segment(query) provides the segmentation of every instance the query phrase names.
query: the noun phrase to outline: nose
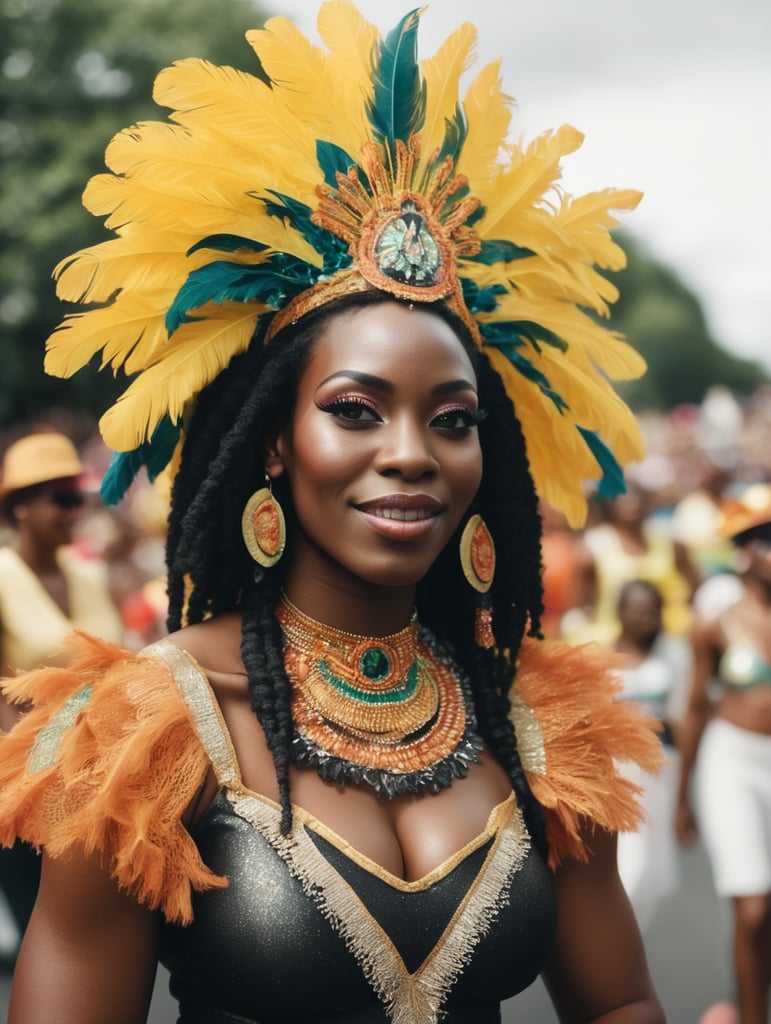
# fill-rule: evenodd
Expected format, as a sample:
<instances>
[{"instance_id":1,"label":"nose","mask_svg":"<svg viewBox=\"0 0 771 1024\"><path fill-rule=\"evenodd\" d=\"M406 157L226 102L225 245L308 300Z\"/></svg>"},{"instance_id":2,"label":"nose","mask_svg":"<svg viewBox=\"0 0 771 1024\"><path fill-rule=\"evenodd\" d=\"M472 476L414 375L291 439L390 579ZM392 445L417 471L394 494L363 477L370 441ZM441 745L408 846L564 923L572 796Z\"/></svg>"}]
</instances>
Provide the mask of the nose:
<instances>
[{"instance_id":1,"label":"nose","mask_svg":"<svg viewBox=\"0 0 771 1024\"><path fill-rule=\"evenodd\" d=\"M432 476L438 471L438 462L432 450L429 428L409 415L395 416L380 433L379 439L381 443L375 461L376 469L384 476L399 476L406 480L415 480Z\"/></svg>"}]
</instances>

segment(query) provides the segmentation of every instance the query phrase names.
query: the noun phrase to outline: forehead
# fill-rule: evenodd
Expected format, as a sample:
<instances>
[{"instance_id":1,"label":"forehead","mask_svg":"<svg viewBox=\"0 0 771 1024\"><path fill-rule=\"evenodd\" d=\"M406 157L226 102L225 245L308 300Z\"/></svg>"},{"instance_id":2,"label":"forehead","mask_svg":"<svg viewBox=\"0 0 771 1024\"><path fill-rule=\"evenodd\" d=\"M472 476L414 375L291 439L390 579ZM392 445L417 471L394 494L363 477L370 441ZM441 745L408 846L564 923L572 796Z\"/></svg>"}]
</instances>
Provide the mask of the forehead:
<instances>
[{"instance_id":1,"label":"forehead","mask_svg":"<svg viewBox=\"0 0 771 1024\"><path fill-rule=\"evenodd\" d=\"M339 313L326 321L312 350L301 383L319 382L327 376L346 370L368 373L394 382L409 379L433 384L449 380L465 380L475 386L476 378L471 359L462 342L451 326L440 316L429 310L393 302L384 302Z\"/></svg>"}]
</instances>

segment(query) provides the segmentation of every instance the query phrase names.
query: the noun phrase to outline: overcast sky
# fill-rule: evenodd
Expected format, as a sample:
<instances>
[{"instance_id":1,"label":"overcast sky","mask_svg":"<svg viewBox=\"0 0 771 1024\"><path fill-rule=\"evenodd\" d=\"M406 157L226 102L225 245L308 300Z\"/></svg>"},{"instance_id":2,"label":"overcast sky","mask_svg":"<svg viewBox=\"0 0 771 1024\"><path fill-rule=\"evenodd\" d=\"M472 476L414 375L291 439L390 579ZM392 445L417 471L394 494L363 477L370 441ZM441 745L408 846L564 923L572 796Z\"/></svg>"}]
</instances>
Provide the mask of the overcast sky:
<instances>
[{"instance_id":1,"label":"overcast sky","mask_svg":"<svg viewBox=\"0 0 771 1024\"><path fill-rule=\"evenodd\" d=\"M479 29L478 66L503 55L504 89L518 100L513 133L526 139L567 121L587 135L582 149L565 160L563 182L570 193L611 186L640 188L646 194L641 206L623 222L658 259L670 265L702 301L715 340L733 352L759 359L771 370L771 2L767 0L544 0L432 0L422 18L421 55L432 54L449 32L464 20L473 20ZM390 29L418 0L357 0L361 12L384 31ZM294 19L315 40L316 0L274 0L270 8Z\"/></svg>"}]
</instances>

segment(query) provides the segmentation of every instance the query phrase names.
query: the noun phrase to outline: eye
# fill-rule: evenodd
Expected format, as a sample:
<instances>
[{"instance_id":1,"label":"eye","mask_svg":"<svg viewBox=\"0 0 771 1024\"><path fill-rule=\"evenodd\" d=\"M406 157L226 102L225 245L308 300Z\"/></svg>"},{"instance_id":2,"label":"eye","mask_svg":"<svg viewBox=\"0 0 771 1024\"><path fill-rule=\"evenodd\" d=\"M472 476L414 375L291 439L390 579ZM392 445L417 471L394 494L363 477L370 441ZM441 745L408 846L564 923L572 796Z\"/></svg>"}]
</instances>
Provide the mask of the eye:
<instances>
[{"instance_id":1,"label":"eye","mask_svg":"<svg viewBox=\"0 0 771 1024\"><path fill-rule=\"evenodd\" d=\"M440 411L431 421L431 426L436 429L455 436L464 436L469 433L470 429L476 426L484 420L486 413L482 410L474 411L465 406L455 406Z\"/></svg>"},{"instance_id":2,"label":"eye","mask_svg":"<svg viewBox=\"0 0 771 1024\"><path fill-rule=\"evenodd\" d=\"M357 395L344 395L329 402L318 405L322 412L328 413L334 417L342 424L355 427L368 425L382 421L374 404L369 400Z\"/></svg>"}]
</instances>

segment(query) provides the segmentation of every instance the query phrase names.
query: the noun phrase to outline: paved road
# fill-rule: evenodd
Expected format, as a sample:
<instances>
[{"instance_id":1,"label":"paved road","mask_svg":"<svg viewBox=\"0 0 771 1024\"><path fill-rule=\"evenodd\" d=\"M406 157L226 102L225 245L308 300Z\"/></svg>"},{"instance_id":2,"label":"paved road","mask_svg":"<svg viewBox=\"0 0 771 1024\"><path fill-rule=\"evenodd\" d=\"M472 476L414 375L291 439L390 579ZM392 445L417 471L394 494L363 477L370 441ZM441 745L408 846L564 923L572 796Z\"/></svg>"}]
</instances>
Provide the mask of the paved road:
<instances>
[{"instance_id":1,"label":"paved road","mask_svg":"<svg viewBox=\"0 0 771 1024\"><path fill-rule=\"evenodd\" d=\"M702 849L698 849L682 854L683 887L659 912L646 938L651 971L670 1024L696 1024L702 1012L707 1006L730 993L726 931L726 921L712 891L707 864ZM541 983L537 982L524 993L503 1005L503 1024L555 1024L555 1017ZM148 1024L174 1024L176 1018L173 1004L166 991L166 975L160 973ZM0 1004L5 1022L9 982L8 978L0 978Z\"/></svg>"}]
</instances>

